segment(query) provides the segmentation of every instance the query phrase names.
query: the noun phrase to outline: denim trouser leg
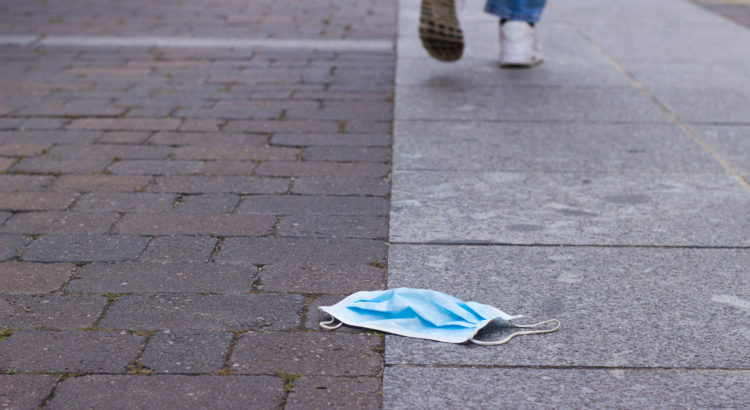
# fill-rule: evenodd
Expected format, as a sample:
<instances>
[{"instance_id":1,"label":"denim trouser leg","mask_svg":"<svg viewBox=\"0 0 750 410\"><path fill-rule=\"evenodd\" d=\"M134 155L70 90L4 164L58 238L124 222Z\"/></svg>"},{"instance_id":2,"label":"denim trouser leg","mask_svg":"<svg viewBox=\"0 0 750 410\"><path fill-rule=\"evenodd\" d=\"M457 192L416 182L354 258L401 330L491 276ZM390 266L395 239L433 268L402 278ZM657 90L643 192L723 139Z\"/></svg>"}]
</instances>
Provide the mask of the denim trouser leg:
<instances>
[{"instance_id":1,"label":"denim trouser leg","mask_svg":"<svg viewBox=\"0 0 750 410\"><path fill-rule=\"evenodd\" d=\"M487 0L484 11L498 16L503 19L510 20L519 20L534 23L538 21L547 0Z\"/></svg>"}]
</instances>

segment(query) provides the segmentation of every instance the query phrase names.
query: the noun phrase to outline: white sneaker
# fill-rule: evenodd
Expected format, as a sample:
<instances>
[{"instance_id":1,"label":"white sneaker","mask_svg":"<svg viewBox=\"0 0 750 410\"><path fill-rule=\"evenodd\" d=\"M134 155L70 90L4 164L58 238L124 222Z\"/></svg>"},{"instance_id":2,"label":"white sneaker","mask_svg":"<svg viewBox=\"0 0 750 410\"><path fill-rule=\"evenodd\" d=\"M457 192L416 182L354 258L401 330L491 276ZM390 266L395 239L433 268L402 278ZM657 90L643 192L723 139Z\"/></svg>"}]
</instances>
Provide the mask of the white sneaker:
<instances>
[{"instance_id":1,"label":"white sneaker","mask_svg":"<svg viewBox=\"0 0 750 410\"><path fill-rule=\"evenodd\" d=\"M500 26L500 44L501 50L499 63L501 67L531 67L543 61L542 49L536 38L536 33L533 26L524 21L515 21L511 20L504 23Z\"/></svg>"}]
</instances>

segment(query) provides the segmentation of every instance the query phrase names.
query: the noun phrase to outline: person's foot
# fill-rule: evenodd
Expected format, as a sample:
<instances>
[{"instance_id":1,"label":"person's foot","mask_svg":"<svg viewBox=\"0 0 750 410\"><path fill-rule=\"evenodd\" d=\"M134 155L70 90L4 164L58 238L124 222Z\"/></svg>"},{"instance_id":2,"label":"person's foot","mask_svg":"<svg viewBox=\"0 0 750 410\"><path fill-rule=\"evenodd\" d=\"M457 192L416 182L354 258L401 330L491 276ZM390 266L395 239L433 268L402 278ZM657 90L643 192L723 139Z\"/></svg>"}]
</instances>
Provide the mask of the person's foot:
<instances>
[{"instance_id":1,"label":"person's foot","mask_svg":"<svg viewBox=\"0 0 750 410\"><path fill-rule=\"evenodd\" d=\"M435 59L448 62L460 59L464 48L463 35L456 14L454 0L422 0L419 29L419 36L426 51Z\"/></svg>"},{"instance_id":2,"label":"person's foot","mask_svg":"<svg viewBox=\"0 0 750 410\"><path fill-rule=\"evenodd\" d=\"M534 27L525 21L521 21L510 20L502 23L500 27L500 48L501 46L499 65L502 67L531 67L543 61L542 49L536 38L536 33Z\"/></svg>"}]
</instances>

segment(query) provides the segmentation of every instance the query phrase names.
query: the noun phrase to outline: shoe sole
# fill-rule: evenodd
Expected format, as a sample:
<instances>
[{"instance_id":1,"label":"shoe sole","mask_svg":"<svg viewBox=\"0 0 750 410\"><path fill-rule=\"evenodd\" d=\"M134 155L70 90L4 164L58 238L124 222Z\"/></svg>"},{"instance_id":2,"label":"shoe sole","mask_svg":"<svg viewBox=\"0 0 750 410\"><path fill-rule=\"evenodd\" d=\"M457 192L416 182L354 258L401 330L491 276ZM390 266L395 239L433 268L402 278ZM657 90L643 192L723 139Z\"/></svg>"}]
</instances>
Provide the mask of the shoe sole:
<instances>
[{"instance_id":1,"label":"shoe sole","mask_svg":"<svg viewBox=\"0 0 750 410\"><path fill-rule=\"evenodd\" d=\"M537 65L542 63L544 59L538 59L530 62L524 62L520 61L516 62L510 61L505 62L500 62L499 65L502 68L529 68Z\"/></svg>"},{"instance_id":2,"label":"shoe sole","mask_svg":"<svg viewBox=\"0 0 750 410\"><path fill-rule=\"evenodd\" d=\"M458 21L455 10L455 4L454 0L422 0L419 29L419 36L425 49L429 55L438 60L448 62L457 60L461 58L464 46L463 34Z\"/></svg>"}]
</instances>

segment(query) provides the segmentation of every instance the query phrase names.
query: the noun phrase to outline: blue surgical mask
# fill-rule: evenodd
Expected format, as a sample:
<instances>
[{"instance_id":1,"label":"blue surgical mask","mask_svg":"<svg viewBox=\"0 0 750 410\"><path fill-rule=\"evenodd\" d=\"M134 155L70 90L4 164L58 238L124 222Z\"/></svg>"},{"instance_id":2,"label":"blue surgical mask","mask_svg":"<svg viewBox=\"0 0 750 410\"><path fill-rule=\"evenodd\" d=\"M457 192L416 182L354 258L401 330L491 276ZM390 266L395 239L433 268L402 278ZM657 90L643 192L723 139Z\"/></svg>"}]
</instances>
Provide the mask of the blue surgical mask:
<instances>
[{"instance_id":1,"label":"blue surgical mask","mask_svg":"<svg viewBox=\"0 0 750 410\"><path fill-rule=\"evenodd\" d=\"M514 337L520 335L552 332L559 328L560 323L556 318L531 325L516 325L511 321L520 317L507 314L492 306L471 301L465 302L454 297L434 290L405 288L377 291L363 291L352 294L333 306L323 306L319 308L332 316L332 320L319 323L322 328L333 330L344 324L376 330L399 335L451 343L461 343L469 341L483 345L496 345L505 343ZM483 341L474 339L475 334L493 320L501 326L521 328L534 328L550 323L556 324L552 329L518 331L499 341ZM335 324L336 320L342 323Z\"/></svg>"}]
</instances>

